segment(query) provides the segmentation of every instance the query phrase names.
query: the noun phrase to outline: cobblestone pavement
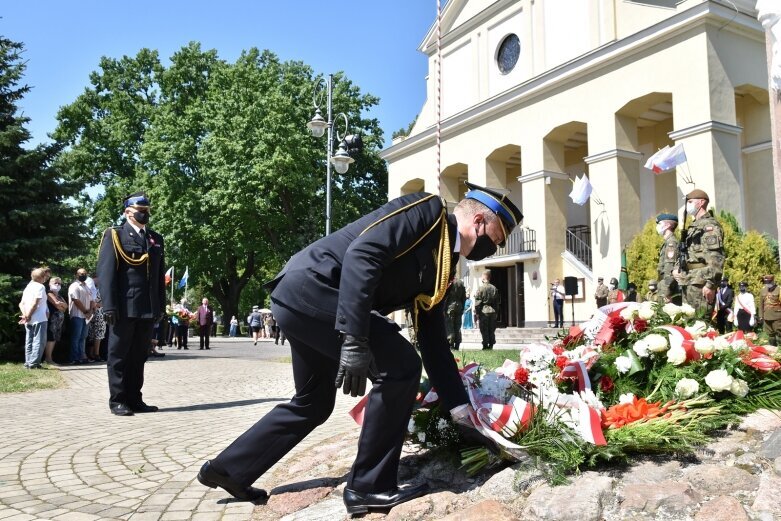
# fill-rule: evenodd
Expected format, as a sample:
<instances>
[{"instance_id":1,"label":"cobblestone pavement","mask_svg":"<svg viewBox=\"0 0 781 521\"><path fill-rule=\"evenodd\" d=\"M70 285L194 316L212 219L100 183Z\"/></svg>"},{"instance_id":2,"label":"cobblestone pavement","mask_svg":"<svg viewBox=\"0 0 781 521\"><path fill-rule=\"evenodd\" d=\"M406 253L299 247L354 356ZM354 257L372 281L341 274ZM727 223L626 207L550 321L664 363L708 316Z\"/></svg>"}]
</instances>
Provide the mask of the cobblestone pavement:
<instances>
[{"instance_id":1,"label":"cobblestone pavement","mask_svg":"<svg viewBox=\"0 0 781 521\"><path fill-rule=\"evenodd\" d=\"M212 457L278 403L287 400L294 393L288 349L264 340L255 347L249 339L214 339L210 351L163 349L167 356L147 362L144 401L161 407L159 412L118 418L109 413L105 363L62 368L67 388L23 394L0 395L0 521L17 521L37 519L72 521L100 519L151 520L247 520L252 516L253 504L233 501L227 493L202 486L195 477L202 462ZM291 457L340 432L350 433L358 429L346 412L358 401L339 393L334 414L287 457ZM256 486L267 486L261 477ZM273 470L285 464L285 458Z\"/></svg>"}]
</instances>

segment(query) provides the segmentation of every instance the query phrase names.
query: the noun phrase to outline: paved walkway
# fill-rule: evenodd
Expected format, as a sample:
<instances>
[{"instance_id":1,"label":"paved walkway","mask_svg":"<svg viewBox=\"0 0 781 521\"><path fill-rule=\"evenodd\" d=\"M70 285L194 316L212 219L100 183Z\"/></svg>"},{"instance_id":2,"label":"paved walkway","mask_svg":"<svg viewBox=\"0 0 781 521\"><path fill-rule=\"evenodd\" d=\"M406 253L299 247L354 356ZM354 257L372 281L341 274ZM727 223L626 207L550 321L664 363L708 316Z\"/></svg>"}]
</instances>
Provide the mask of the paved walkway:
<instances>
[{"instance_id":1,"label":"paved walkway","mask_svg":"<svg viewBox=\"0 0 781 521\"><path fill-rule=\"evenodd\" d=\"M105 363L62 368L68 386L63 389L0 396L0 521L37 519L75 521L98 519L153 520L249 520L254 506L250 503L233 501L227 493L202 486L195 477L202 462L215 455L280 401L286 401L294 392L288 348L262 340L256 348L248 338L214 340L211 351L163 349L167 357L149 360L146 369L145 402L159 406L160 412L119 418L109 413ZM358 429L346 412L358 401L339 393L332 418L313 432L289 457L340 432L351 432ZM257 486L266 486L262 477Z\"/></svg>"}]
</instances>

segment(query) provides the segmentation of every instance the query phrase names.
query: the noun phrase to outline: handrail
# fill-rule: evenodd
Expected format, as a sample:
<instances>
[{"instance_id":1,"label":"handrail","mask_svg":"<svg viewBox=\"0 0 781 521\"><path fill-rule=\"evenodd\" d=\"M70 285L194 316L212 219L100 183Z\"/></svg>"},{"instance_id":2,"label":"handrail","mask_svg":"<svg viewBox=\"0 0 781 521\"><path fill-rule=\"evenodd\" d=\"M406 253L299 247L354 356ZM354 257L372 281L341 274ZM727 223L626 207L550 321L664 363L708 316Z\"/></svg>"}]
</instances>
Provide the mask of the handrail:
<instances>
[{"instance_id":1,"label":"handrail","mask_svg":"<svg viewBox=\"0 0 781 521\"><path fill-rule=\"evenodd\" d=\"M577 235L580 235L569 228L566 231L566 250L573 254L573 255L590 269L592 268L592 252L590 244ZM585 230L580 229L576 231L581 233ZM588 230L588 235L590 238L590 230Z\"/></svg>"},{"instance_id":2,"label":"handrail","mask_svg":"<svg viewBox=\"0 0 781 521\"><path fill-rule=\"evenodd\" d=\"M519 253L536 251L536 231L528 228L516 228L508 236L504 247L499 247L493 257L509 255Z\"/></svg>"}]
</instances>

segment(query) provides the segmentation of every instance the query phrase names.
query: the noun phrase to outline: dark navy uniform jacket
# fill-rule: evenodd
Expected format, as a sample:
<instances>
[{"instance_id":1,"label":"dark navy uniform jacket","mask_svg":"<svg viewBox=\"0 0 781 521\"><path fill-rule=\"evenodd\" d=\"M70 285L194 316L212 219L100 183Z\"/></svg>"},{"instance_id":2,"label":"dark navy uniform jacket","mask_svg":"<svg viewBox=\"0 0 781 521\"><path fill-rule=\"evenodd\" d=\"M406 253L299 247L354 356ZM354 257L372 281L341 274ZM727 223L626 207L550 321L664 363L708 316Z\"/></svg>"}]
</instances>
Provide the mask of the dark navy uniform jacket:
<instances>
[{"instance_id":1,"label":"dark navy uniform jacket","mask_svg":"<svg viewBox=\"0 0 781 521\"><path fill-rule=\"evenodd\" d=\"M292 257L278 276L266 286L274 289L271 296L273 301L316 319L334 324L335 329L356 336L370 337L369 318L372 312L385 315L393 311L412 307L415 297L420 294L433 295L437 276L437 254L441 236L441 217L447 220L449 233L451 262L450 279L455 271L459 255L453 252L457 233L456 218L444 212L441 198L425 193L415 193L392 200L373 212L312 244ZM468 399L447 341L443 309L444 299L429 311L419 310L417 337L424 366L431 381L448 408L467 403ZM277 285L283 277L293 279Z\"/></svg>"},{"instance_id":2,"label":"dark navy uniform jacket","mask_svg":"<svg viewBox=\"0 0 781 521\"><path fill-rule=\"evenodd\" d=\"M146 227L146 241L126 222L121 226L116 228L121 248L130 259L138 259L147 251L149 255L148 261L136 266L129 264L115 251L112 236L112 228L107 229L103 236L98 257L97 274L99 278L103 310L116 312L118 317L154 319L162 315L165 309L164 258L164 248L162 236Z\"/></svg>"}]
</instances>

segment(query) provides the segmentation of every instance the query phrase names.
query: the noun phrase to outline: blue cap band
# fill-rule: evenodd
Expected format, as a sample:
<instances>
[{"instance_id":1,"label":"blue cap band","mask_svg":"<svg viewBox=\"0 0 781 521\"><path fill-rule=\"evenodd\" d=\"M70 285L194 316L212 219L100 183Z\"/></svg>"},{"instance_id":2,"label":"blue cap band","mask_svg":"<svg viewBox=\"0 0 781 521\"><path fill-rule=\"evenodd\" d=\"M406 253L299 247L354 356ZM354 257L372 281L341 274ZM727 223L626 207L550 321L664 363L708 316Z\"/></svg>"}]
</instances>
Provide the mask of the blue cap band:
<instances>
[{"instance_id":1,"label":"blue cap band","mask_svg":"<svg viewBox=\"0 0 781 521\"><path fill-rule=\"evenodd\" d=\"M136 196L128 198L125 202L125 207L136 206L142 206L146 207L150 206L149 201L145 196Z\"/></svg>"},{"instance_id":2,"label":"blue cap band","mask_svg":"<svg viewBox=\"0 0 781 521\"><path fill-rule=\"evenodd\" d=\"M498 200L485 192L477 190L471 190L464 196L467 198L475 199L483 204L499 216L508 224L510 228L514 228L517 224L517 223L511 212Z\"/></svg>"}]
</instances>

